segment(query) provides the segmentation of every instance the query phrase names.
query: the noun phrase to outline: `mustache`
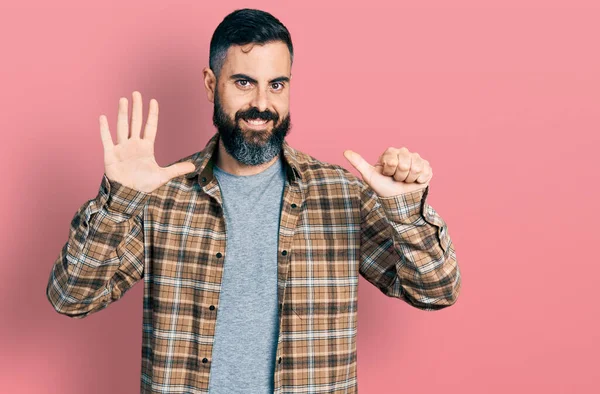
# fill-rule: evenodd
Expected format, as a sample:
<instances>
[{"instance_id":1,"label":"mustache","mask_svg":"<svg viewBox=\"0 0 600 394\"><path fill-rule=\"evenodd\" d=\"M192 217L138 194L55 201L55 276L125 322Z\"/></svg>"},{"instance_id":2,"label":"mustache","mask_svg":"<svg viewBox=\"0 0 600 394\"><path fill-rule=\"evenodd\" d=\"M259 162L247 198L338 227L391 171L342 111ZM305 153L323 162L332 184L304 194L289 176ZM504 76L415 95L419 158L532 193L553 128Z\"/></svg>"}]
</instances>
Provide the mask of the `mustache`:
<instances>
[{"instance_id":1,"label":"mustache","mask_svg":"<svg viewBox=\"0 0 600 394\"><path fill-rule=\"evenodd\" d=\"M272 120L276 123L279 118L278 115L268 110L260 112L255 106L245 111L237 111L235 118L236 122L242 119L246 120L253 119L259 119L268 121Z\"/></svg>"}]
</instances>

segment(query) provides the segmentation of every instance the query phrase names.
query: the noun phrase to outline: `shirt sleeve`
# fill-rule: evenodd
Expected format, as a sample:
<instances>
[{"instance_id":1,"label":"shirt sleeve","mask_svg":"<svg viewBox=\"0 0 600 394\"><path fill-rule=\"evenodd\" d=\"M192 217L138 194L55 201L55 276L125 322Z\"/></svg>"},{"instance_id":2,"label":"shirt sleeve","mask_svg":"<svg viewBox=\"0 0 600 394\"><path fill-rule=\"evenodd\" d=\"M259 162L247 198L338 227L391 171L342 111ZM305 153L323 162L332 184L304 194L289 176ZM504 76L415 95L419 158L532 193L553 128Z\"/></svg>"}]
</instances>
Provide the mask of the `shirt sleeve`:
<instances>
[{"instance_id":1,"label":"shirt sleeve","mask_svg":"<svg viewBox=\"0 0 600 394\"><path fill-rule=\"evenodd\" d=\"M46 290L47 297L57 312L75 318L82 318L93 312L100 310L122 297L124 293L144 276L144 242L143 221L144 207L152 194L136 190L109 179L104 174L97 196L80 207L71 221L69 236L52 268Z\"/></svg>"},{"instance_id":2,"label":"shirt sleeve","mask_svg":"<svg viewBox=\"0 0 600 394\"><path fill-rule=\"evenodd\" d=\"M446 223L427 201L430 186L420 190L389 197L380 197L369 187L363 181L359 181L361 186L361 249L360 274L388 296L402 299L414 307L429 311L438 310L456 303L460 291L461 278L455 250Z\"/></svg>"}]
</instances>

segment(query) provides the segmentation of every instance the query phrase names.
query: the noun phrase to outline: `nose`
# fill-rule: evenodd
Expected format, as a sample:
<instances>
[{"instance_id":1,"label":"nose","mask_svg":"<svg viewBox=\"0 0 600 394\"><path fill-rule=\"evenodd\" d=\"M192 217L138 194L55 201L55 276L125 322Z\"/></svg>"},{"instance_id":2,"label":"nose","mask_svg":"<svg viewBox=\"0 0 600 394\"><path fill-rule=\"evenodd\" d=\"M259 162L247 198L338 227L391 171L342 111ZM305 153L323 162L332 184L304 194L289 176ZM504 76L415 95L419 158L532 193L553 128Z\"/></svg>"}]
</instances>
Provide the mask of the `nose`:
<instances>
[{"instance_id":1,"label":"nose","mask_svg":"<svg viewBox=\"0 0 600 394\"><path fill-rule=\"evenodd\" d=\"M251 106L256 107L259 111L263 112L268 109L268 96L267 92L266 92L261 89L255 89L255 93L253 97L251 102Z\"/></svg>"}]
</instances>

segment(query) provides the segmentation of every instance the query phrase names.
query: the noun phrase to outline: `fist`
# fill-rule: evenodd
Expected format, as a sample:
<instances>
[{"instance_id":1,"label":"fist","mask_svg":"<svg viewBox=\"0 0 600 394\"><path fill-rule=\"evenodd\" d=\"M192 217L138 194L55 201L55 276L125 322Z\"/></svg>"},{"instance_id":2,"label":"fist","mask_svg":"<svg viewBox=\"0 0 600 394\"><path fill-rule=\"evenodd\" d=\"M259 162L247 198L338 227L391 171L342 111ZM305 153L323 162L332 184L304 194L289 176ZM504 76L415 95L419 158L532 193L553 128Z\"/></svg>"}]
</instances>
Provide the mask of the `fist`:
<instances>
[{"instance_id":1,"label":"fist","mask_svg":"<svg viewBox=\"0 0 600 394\"><path fill-rule=\"evenodd\" d=\"M374 165L370 164L357 153L350 150L344 151L344 155L349 162L357 169L365 183L374 190L379 197L389 197L424 189L428 186L433 175L431 166L428 161L424 159L416 152L411 152L405 147L399 148L389 147L382 154Z\"/></svg>"}]
</instances>

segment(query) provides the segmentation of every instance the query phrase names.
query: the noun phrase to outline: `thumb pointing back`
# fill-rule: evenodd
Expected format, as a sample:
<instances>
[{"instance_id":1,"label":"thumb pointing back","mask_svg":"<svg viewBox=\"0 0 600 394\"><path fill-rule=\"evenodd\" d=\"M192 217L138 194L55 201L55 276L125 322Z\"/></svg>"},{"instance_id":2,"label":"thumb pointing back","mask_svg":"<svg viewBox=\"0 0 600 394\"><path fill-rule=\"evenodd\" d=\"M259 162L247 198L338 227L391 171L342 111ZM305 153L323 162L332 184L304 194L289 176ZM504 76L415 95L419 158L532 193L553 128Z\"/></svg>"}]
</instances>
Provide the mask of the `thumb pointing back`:
<instances>
[{"instance_id":1,"label":"thumb pointing back","mask_svg":"<svg viewBox=\"0 0 600 394\"><path fill-rule=\"evenodd\" d=\"M374 171L374 167L372 166L364 159L357 153L350 150L344 151L344 155L349 162L358 170L362 177L364 181L369 180L372 174L372 171Z\"/></svg>"}]
</instances>

